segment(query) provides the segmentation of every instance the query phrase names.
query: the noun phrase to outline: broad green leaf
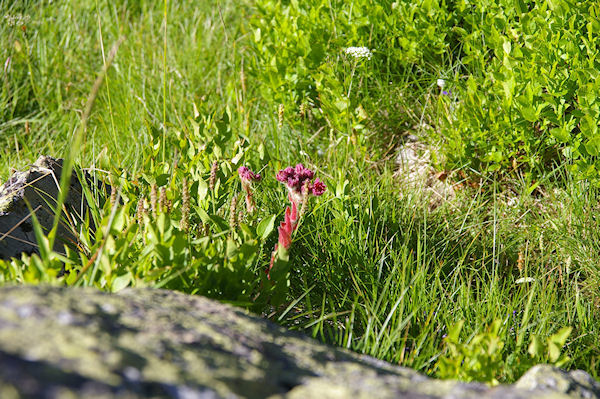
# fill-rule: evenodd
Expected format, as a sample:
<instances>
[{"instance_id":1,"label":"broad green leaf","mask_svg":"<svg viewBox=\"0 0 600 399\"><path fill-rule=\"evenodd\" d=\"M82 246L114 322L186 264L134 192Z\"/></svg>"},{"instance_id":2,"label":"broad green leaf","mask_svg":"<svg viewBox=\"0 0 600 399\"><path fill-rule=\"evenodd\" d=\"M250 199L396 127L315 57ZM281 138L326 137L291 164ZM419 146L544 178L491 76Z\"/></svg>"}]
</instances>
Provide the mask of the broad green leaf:
<instances>
[{"instance_id":1,"label":"broad green leaf","mask_svg":"<svg viewBox=\"0 0 600 399\"><path fill-rule=\"evenodd\" d=\"M554 363L559 359L560 355L561 348L559 346L552 342L551 341L548 345L548 360L552 363Z\"/></svg>"},{"instance_id":2,"label":"broad green leaf","mask_svg":"<svg viewBox=\"0 0 600 399\"><path fill-rule=\"evenodd\" d=\"M335 102L335 106L340 112L344 111L348 108L349 104L349 100L345 98L341 98Z\"/></svg>"},{"instance_id":3,"label":"broad green leaf","mask_svg":"<svg viewBox=\"0 0 600 399\"><path fill-rule=\"evenodd\" d=\"M270 235L274 228L274 224L276 219L276 215L269 215L271 216L267 216L258 224L257 229L257 233L262 240L264 240Z\"/></svg>"},{"instance_id":4,"label":"broad green leaf","mask_svg":"<svg viewBox=\"0 0 600 399\"><path fill-rule=\"evenodd\" d=\"M528 352L533 358L538 357L542 355L543 353L543 345L541 341L537 335L532 335L530 341L530 343L528 348Z\"/></svg>"},{"instance_id":5,"label":"broad green leaf","mask_svg":"<svg viewBox=\"0 0 600 399\"><path fill-rule=\"evenodd\" d=\"M128 213L130 206L126 205L121 207L116 211L110 227L110 233L114 234L118 234L122 232L126 224L127 219L129 218ZM110 222L110 215L107 215L108 221L106 222Z\"/></svg>"},{"instance_id":6,"label":"broad green leaf","mask_svg":"<svg viewBox=\"0 0 600 399\"><path fill-rule=\"evenodd\" d=\"M554 128L550 130L551 135L556 138L559 142L564 143L568 143L570 139L570 135L563 126L562 128Z\"/></svg>"},{"instance_id":7,"label":"broad green leaf","mask_svg":"<svg viewBox=\"0 0 600 399\"><path fill-rule=\"evenodd\" d=\"M561 347L565 345L566 342L572 331L572 327L563 327L556 333L549 337L550 341L555 343Z\"/></svg>"},{"instance_id":8,"label":"broad green leaf","mask_svg":"<svg viewBox=\"0 0 600 399\"><path fill-rule=\"evenodd\" d=\"M464 320L461 320L451 326L448 331L447 337L446 339L451 342L458 342L459 335L461 331L464 324Z\"/></svg>"},{"instance_id":9,"label":"broad green leaf","mask_svg":"<svg viewBox=\"0 0 600 399\"><path fill-rule=\"evenodd\" d=\"M533 107L528 106L526 107L522 107L520 111L524 119L530 122L534 122L538 120L538 115L536 111Z\"/></svg>"},{"instance_id":10,"label":"broad green leaf","mask_svg":"<svg viewBox=\"0 0 600 399\"><path fill-rule=\"evenodd\" d=\"M597 156L600 152L600 136L590 138L586 144L585 145L585 149L588 153L589 155L593 156Z\"/></svg>"},{"instance_id":11,"label":"broad green leaf","mask_svg":"<svg viewBox=\"0 0 600 399\"><path fill-rule=\"evenodd\" d=\"M230 258L236 255L238 250L238 248L234 240L230 237L227 240L226 254L228 258Z\"/></svg>"},{"instance_id":12,"label":"broad green leaf","mask_svg":"<svg viewBox=\"0 0 600 399\"><path fill-rule=\"evenodd\" d=\"M202 179L201 179L199 180L198 181L198 200L201 201L205 199L207 195L209 188L206 182Z\"/></svg>"},{"instance_id":13,"label":"broad green leaf","mask_svg":"<svg viewBox=\"0 0 600 399\"><path fill-rule=\"evenodd\" d=\"M125 274L117 277L113 279L111 286L111 292L117 292L123 289L129 285L131 281L131 272L130 274L129 272Z\"/></svg>"}]
</instances>

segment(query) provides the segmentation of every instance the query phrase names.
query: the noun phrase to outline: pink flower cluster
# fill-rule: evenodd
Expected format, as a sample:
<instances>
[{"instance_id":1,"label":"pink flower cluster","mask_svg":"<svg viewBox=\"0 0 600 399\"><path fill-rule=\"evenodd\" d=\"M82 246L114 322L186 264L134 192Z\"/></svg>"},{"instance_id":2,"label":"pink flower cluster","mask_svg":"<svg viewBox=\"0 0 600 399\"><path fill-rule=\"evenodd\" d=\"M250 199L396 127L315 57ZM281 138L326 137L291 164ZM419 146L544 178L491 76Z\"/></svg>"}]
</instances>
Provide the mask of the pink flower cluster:
<instances>
[{"instance_id":1,"label":"pink flower cluster","mask_svg":"<svg viewBox=\"0 0 600 399\"><path fill-rule=\"evenodd\" d=\"M317 196L322 195L326 189L326 185L317 178L313 183L314 172L301 164L297 164L296 167L288 167L278 172L276 176L277 180L286 184L288 189L291 206L286 208L285 213L284 220L278 228L279 238L272 255L270 265L266 275L270 278L270 271L273 266L278 249L281 247L288 251L291 244L293 232L296 230L300 216L298 207L300 207L310 194Z\"/></svg>"},{"instance_id":2,"label":"pink flower cluster","mask_svg":"<svg viewBox=\"0 0 600 399\"><path fill-rule=\"evenodd\" d=\"M314 176L314 172L300 164L298 164L294 167L288 167L278 172L276 176L277 180L286 184L289 191L291 201L297 205L301 202L305 195L311 194L316 196L320 196L325 192L326 188L325 184L317 178L313 183L312 180Z\"/></svg>"},{"instance_id":3,"label":"pink flower cluster","mask_svg":"<svg viewBox=\"0 0 600 399\"><path fill-rule=\"evenodd\" d=\"M241 166L238 170L238 174L241 180L242 187L246 193L245 197L246 207L248 212L251 213L255 211L255 206L251 189L252 183L256 181L260 181L262 179L261 175L253 172L246 166Z\"/></svg>"},{"instance_id":4,"label":"pink flower cluster","mask_svg":"<svg viewBox=\"0 0 600 399\"><path fill-rule=\"evenodd\" d=\"M254 181L260 181L262 178L260 174L257 174L251 171L248 167L244 166L242 166L238 169L238 173L242 181L242 184L246 183L247 184L248 184Z\"/></svg>"}]
</instances>

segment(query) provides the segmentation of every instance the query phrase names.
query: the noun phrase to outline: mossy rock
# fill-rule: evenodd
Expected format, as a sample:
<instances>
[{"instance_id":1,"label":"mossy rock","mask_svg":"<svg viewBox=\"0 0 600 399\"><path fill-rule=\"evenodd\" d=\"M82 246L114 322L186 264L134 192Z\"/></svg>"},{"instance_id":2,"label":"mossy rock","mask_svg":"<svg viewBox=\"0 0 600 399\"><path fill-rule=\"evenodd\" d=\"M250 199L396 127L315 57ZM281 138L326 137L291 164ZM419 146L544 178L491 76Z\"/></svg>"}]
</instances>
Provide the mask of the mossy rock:
<instances>
[{"instance_id":1,"label":"mossy rock","mask_svg":"<svg viewBox=\"0 0 600 399\"><path fill-rule=\"evenodd\" d=\"M37 286L0 287L0 397L65 398L137 398L158 397L185 398L266 398L519 398L599 398L600 386L582 371L568 373L548 366L538 366L514 385L490 388L482 384L430 379L414 371L323 344L297 332L292 332L240 309L201 297L161 290L145 289L127 289L113 295L92 289Z\"/></svg>"}]
</instances>

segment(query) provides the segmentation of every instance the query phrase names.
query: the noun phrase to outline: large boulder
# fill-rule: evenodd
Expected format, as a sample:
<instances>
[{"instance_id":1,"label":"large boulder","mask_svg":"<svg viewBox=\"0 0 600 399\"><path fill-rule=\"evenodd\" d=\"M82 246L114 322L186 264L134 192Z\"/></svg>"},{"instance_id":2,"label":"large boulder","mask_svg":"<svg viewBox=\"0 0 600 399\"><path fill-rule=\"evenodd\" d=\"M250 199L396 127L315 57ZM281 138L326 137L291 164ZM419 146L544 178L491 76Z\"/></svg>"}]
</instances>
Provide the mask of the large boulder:
<instances>
[{"instance_id":1,"label":"large boulder","mask_svg":"<svg viewBox=\"0 0 600 399\"><path fill-rule=\"evenodd\" d=\"M482 384L430 379L414 371L344 350L327 346L297 332L292 332L240 309L201 297L154 289L128 289L115 294L102 293L94 289L14 286L0 288L0 397L63 398L81 397L90 398L140 398L144 397L199 398L441 398L600 398L600 385L582 371L566 372L547 366L535 367L515 385L490 388Z\"/></svg>"},{"instance_id":2,"label":"large boulder","mask_svg":"<svg viewBox=\"0 0 600 399\"><path fill-rule=\"evenodd\" d=\"M62 160L46 156L42 156L25 171L16 171L0 188L0 259L8 259L12 257L18 257L23 253L31 254L38 251L37 241L33 229L30 213L34 212L44 232L49 232L53 225L62 169ZM58 227L53 250L63 252L64 245L73 245L77 244L77 238L73 231L77 231L76 227L79 222L84 219L89 207L82 194L82 187L75 173L73 173L64 207L65 211L61 222ZM89 175L84 174L88 180L88 186L100 188L101 184L93 184L92 180Z\"/></svg>"}]
</instances>

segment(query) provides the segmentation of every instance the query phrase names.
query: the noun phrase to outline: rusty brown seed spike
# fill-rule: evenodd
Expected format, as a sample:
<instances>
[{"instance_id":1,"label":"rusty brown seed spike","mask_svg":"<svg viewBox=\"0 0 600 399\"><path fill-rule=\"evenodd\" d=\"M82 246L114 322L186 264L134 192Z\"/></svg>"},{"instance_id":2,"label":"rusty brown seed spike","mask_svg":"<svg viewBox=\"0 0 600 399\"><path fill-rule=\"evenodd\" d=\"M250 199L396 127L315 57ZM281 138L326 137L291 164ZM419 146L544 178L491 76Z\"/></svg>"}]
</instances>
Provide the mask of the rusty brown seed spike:
<instances>
[{"instance_id":1,"label":"rusty brown seed spike","mask_svg":"<svg viewBox=\"0 0 600 399\"><path fill-rule=\"evenodd\" d=\"M518 254L517 267L520 272L524 269L524 255L521 249Z\"/></svg>"},{"instance_id":2,"label":"rusty brown seed spike","mask_svg":"<svg viewBox=\"0 0 600 399\"><path fill-rule=\"evenodd\" d=\"M214 161L211 167L209 182L209 187L210 191L213 191L215 186L216 179L216 175L218 168L218 162L216 161Z\"/></svg>"},{"instance_id":3,"label":"rusty brown seed spike","mask_svg":"<svg viewBox=\"0 0 600 399\"><path fill-rule=\"evenodd\" d=\"M139 199L136 211L137 220L139 225L141 226L143 225L144 207L144 198L143 196Z\"/></svg>"},{"instance_id":4,"label":"rusty brown seed spike","mask_svg":"<svg viewBox=\"0 0 600 399\"><path fill-rule=\"evenodd\" d=\"M189 229L189 225L190 203L190 197L189 192L188 183L186 178L184 178L182 184L182 220L181 224L182 230L187 232Z\"/></svg>"},{"instance_id":5,"label":"rusty brown seed spike","mask_svg":"<svg viewBox=\"0 0 600 399\"><path fill-rule=\"evenodd\" d=\"M141 230L144 220L143 218L145 213L145 211L144 204L145 200L143 196L139 199L138 203L136 213L137 220Z\"/></svg>"},{"instance_id":6,"label":"rusty brown seed spike","mask_svg":"<svg viewBox=\"0 0 600 399\"><path fill-rule=\"evenodd\" d=\"M304 118L306 116L307 106L305 103L303 103L300 105L299 112L301 117Z\"/></svg>"},{"instance_id":7,"label":"rusty brown seed spike","mask_svg":"<svg viewBox=\"0 0 600 399\"><path fill-rule=\"evenodd\" d=\"M233 230L237 228L238 219L237 216L237 210L238 194L235 194L232 198L231 200L230 207L229 224L231 229Z\"/></svg>"},{"instance_id":8,"label":"rusty brown seed spike","mask_svg":"<svg viewBox=\"0 0 600 399\"><path fill-rule=\"evenodd\" d=\"M160 188L159 195L159 210L164 213L168 213L168 203L166 193L166 188L167 187L163 186Z\"/></svg>"},{"instance_id":9,"label":"rusty brown seed spike","mask_svg":"<svg viewBox=\"0 0 600 399\"><path fill-rule=\"evenodd\" d=\"M157 212L157 188L156 184L152 184L151 188L150 199L150 204L152 215L155 219Z\"/></svg>"},{"instance_id":10,"label":"rusty brown seed spike","mask_svg":"<svg viewBox=\"0 0 600 399\"><path fill-rule=\"evenodd\" d=\"M110 201L111 208L115 206L117 194L117 190L116 187L113 182L111 182L111 186Z\"/></svg>"}]
</instances>

